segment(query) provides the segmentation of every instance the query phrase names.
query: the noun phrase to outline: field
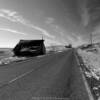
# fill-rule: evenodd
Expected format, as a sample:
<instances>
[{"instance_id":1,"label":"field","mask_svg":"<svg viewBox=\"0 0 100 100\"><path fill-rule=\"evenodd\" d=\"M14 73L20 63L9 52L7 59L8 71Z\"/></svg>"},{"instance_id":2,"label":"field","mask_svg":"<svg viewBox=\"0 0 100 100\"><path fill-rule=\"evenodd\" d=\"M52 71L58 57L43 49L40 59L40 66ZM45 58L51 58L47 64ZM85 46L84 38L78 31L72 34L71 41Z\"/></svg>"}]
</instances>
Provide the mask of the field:
<instances>
[{"instance_id":1,"label":"field","mask_svg":"<svg viewBox=\"0 0 100 100\"><path fill-rule=\"evenodd\" d=\"M15 61L21 61L27 59L24 57L20 57L20 58L16 56L13 57L14 53L13 55L12 48L0 48L0 65L8 64Z\"/></svg>"},{"instance_id":2,"label":"field","mask_svg":"<svg viewBox=\"0 0 100 100\"><path fill-rule=\"evenodd\" d=\"M96 47L95 50L92 48L88 50L87 49L85 50L78 49L78 53L81 58L83 62L83 70L87 80L91 89L93 94L94 94L94 97L98 100L100 100L100 48L98 47Z\"/></svg>"},{"instance_id":3,"label":"field","mask_svg":"<svg viewBox=\"0 0 100 100\"><path fill-rule=\"evenodd\" d=\"M15 61L22 61L28 58L25 57L21 57L13 56L15 54L12 52L12 48L0 48L0 65L7 64L8 64ZM66 50L67 49L63 46L48 46L50 47L46 47L46 53L48 54L56 52L58 52Z\"/></svg>"},{"instance_id":4,"label":"field","mask_svg":"<svg viewBox=\"0 0 100 100\"><path fill-rule=\"evenodd\" d=\"M9 57L13 55L12 50L12 48L0 48L0 59L7 57Z\"/></svg>"}]
</instances>

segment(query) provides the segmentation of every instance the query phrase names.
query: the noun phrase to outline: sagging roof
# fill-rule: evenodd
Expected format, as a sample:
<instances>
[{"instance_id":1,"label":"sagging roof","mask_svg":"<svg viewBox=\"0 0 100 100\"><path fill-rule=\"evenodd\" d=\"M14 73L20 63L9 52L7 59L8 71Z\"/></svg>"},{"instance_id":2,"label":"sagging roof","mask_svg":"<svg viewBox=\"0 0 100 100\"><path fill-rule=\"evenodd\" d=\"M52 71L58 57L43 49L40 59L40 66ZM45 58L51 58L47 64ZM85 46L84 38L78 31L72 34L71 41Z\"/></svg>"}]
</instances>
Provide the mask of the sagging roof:
<instances>
[{"instance_id":1,"label":"sagging roof","mask_svg":"<svg viewBox=\"0 0 100 100\"><path fill-rule=\"evenodd\" d=\"M20 40L19 43L24 44L29 44L30 46L31 42L33 44L34 43L35 44L39 44L44 42L44 40Z\"/></svg>"},{"instance_id":2,"label":"sagging roof","mask_svg":"<svg viewBox=\"0 0 100 100\"><path fill-rule=\"evenodd\" d=\"M18 44L17 44L13 50L14 54L18 56L32 56L36 55L45 54L46 51L44 43L44 42L43 38L42 40L20 40Z\"/></svg>"}]
</instances>

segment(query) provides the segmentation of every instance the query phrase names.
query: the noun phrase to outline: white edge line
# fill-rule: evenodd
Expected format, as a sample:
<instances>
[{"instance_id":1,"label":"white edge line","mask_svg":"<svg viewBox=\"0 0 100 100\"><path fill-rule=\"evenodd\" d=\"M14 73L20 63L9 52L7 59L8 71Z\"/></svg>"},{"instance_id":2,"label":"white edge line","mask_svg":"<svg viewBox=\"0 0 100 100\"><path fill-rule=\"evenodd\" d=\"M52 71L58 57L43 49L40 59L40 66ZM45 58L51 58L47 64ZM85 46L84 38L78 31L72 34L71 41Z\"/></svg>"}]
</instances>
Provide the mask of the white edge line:
<instances>
[{"instance_id":1,"label":"white edge line","mask_svg":"<svg viewBox=\"0 0 100 100\"><path fill-rule=\"evenodd\" d=\"M80 68L80 72L81 70L83 81L84 79L84 84L86 88L88 94L89 100L94 100L94 98L89 87L89 86L85 77L83 74L81 67ZM75 52L75 57L78 64L80 67L80 63L78 58Z\"/></svg>"}]
</instances>

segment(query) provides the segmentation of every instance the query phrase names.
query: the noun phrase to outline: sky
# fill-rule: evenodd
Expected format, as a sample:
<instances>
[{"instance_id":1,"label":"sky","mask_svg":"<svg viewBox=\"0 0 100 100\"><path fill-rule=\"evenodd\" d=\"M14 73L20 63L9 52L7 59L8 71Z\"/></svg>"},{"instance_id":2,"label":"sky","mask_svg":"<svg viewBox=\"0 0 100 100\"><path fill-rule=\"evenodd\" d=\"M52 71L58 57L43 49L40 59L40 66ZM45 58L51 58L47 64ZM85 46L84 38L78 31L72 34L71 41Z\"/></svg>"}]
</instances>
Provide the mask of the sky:
<instances>
[{"instance_id":1,"label":"sky","mask_svg":"<svg viewBox=\"0 0 100 100\"><path fill-rule=\"evenodd\" d=\"M20 39L42 39L42 36L45 40L45 44L46 46L55 45L65 45L72 44L73 46L77 46L90 41L90 33L91 33L95 34L93 35L99 37L99 33L100 29L99 30L100 24L99 26L100 18L100 13L99 15L100 7L100 1L98 0L0 0L0 47L13 47L17 44Z\"/></svg>"}]
</instances>

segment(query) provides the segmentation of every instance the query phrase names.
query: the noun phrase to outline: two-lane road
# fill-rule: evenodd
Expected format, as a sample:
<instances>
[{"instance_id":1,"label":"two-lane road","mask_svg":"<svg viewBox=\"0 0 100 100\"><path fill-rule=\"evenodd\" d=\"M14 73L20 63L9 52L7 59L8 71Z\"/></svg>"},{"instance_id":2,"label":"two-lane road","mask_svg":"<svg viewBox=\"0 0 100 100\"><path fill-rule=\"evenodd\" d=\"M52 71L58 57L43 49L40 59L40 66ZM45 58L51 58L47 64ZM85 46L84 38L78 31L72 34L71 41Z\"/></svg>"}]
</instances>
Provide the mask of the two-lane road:
<instances>
[{"instance_id":1,"label":"two-lane road","mask_svg":"<svg viewBox=\"0 0 100 100\"><path fill-rule=\"evenodd\" d=\"M54 100L58 99L63 100L64 97L64 100L69 100L66 98L70 98L72 100L88 100L87 97L82 98L82 96L85 96L86 94L84 90L84 87L77 87L76 84L78 85L82 85L82 79L78 77L81 75L78 68L76 67L78 66L76 60L75 61L75 56L73 50L69 50L67 51L66 51L49 55L46 55L42 57L33 58L23 62L15 63L9 65L3 66L1 66L0 71L0 82L2 83L0 89L0 100ZM4 85L3 84L3 83L8 83ZM72 99L72 98L76 98L77 99ZM79 93L79 97L77 96ZM75 91L76 89L76 93Z\"/></svg>"}]
</instances>

